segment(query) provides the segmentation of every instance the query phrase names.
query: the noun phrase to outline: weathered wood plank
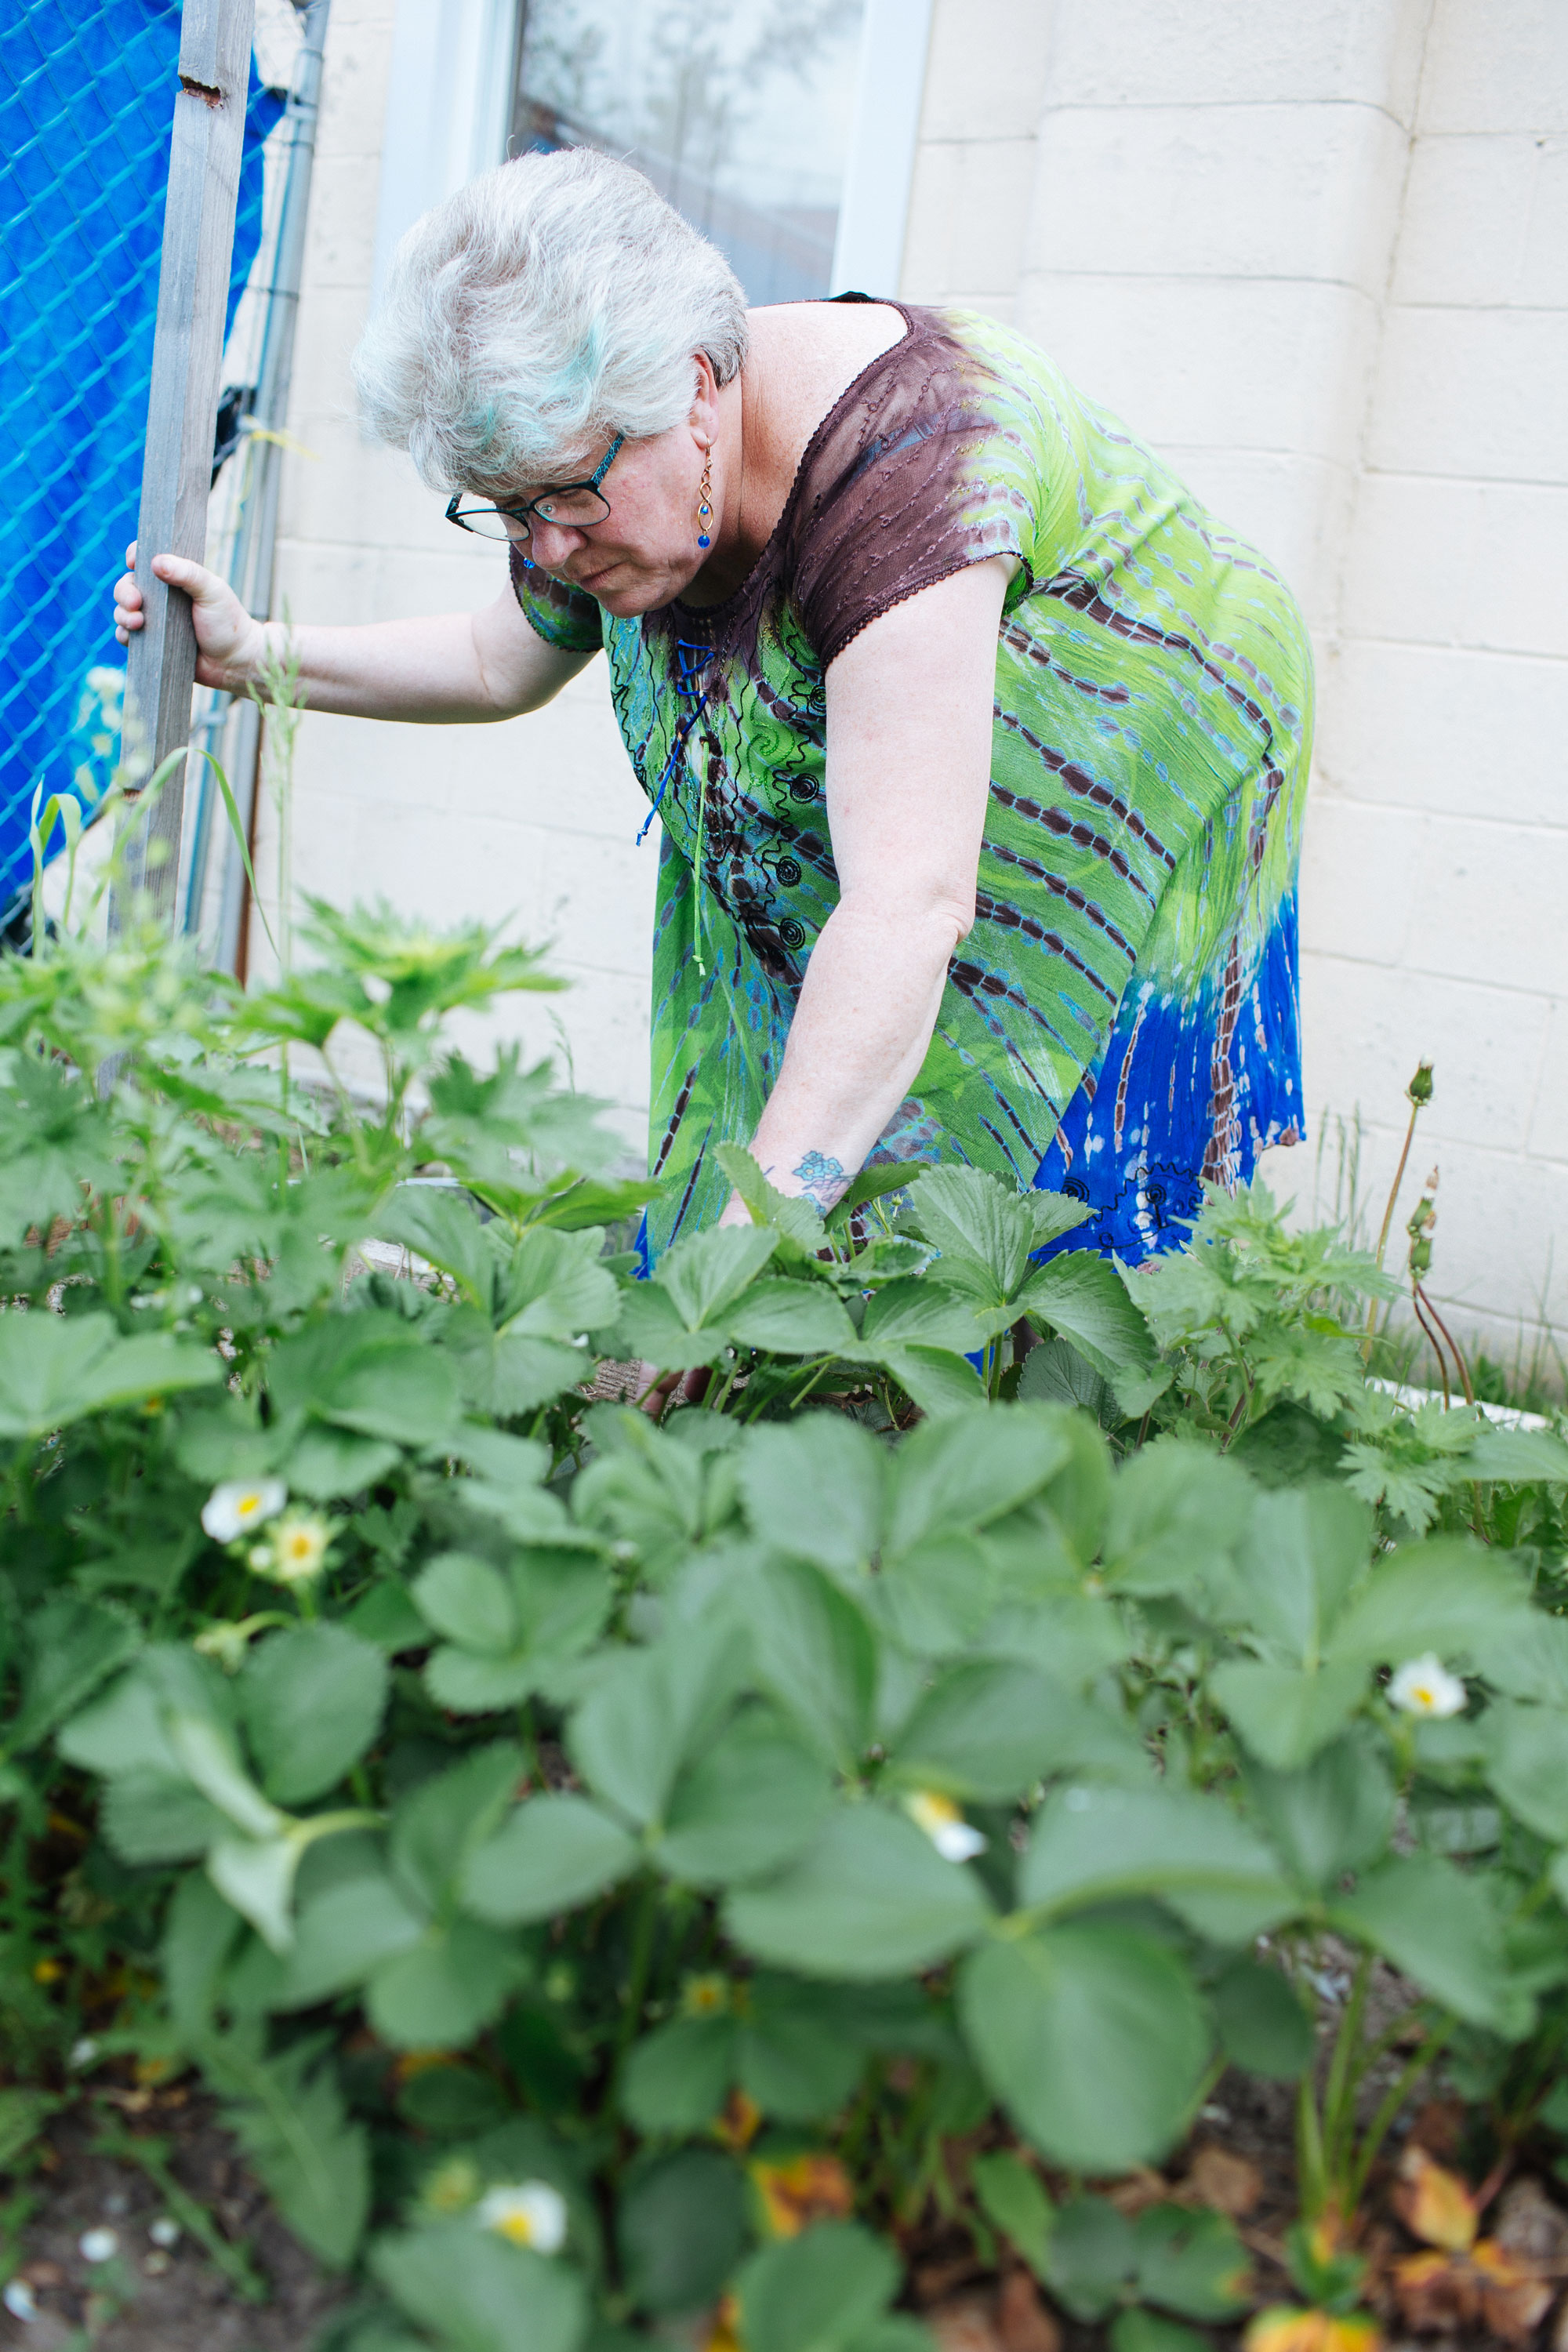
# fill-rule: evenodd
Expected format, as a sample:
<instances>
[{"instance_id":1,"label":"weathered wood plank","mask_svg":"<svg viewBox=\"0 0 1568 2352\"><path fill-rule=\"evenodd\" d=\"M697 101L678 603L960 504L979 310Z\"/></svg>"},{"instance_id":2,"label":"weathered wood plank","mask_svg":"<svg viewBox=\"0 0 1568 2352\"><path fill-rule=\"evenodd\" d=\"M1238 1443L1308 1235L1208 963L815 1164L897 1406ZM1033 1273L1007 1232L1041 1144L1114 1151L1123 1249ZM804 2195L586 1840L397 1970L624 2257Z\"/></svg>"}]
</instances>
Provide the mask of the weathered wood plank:
<instances>
[{"instance_id":1,"label":"weathered wood plank","mask_svg":"<svg viewBox=\"0 0 1568 2352\"><path fill-rule=\"evenodd\" d=\"M161 551L203 560L256 0L184 0L178 87L174 95L170 165L138 533L137 582L144 599L145 627L130 642L126 707L134 712L154 766L189 740L195 648L189 600L155 579L150 559ZM184 794L183 769L165 785L155 806L144 815L129 811L119 902L144 890L165 919L173 913Z\"/></svg>"}]
</instances>

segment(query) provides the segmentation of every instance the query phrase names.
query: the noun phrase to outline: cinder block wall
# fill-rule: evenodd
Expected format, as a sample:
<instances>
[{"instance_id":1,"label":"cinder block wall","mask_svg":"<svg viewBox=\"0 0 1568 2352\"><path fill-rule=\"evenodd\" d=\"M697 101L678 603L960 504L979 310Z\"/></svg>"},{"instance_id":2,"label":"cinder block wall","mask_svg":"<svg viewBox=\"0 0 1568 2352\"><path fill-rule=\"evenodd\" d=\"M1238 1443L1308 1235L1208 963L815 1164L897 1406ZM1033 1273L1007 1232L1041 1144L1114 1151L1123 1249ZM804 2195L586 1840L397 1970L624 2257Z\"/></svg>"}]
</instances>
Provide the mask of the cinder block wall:
<instances>
[{"instance_id":1,"label":"cinder block wall","mask_svg":"<svg viewBox=\"0 0 1568 2352\"><path fill-rule=\"evenodd\" d=\"M1419 1055L1436 1059L1437 1091L1411 1174L1442 1164L1436 1288L1474 1331L1504 1347L1543 1291L1568 1188L1568 836L1563 772L1568 719L1568 13L1557 0L936 0L901 291L915 300L962 300L1014 320L1169 456L1219 513L1267 548L1296 584L1320 652L1320 730L1302 896L1309 1112L1363 1119L1363 1188L1381 1203L1402 1129L1401 1090ZM404 729L312 715L301 730L298 881L334 898L383 893L438 920L515 911L574 984L564 998L521 1000L502 1018L543 1049L558 1019L584 1087L612 1097L630 1144L641 1147L647 1092L647 945L656 837L632 851L640 809L595 665L548 713L492 729ZM361 443L346 362L368 301L395 0L335 0L292 425L320 458L289 465L280 581L297 615L343 621L478 606L496 592L497 556L460 541L404 459ZM1310 1202L1315 1148L1273 1156L1272 1180ZM1545 1294L1552 1323L1568 1332L1568 1245Z\"/></svg>"},{"instance_id":2,"label":"cinder block wall","mask_svg":"<svg viewBox=\"0 0 1568 2352\"><path fill-rule=\"evenodd\" d=\"M938 0L903 279L911 299L966 301L1013 320L1168 456L1218 513L1266 548L1296 586L1318 646L1321 718L1301 899L1307 1107L1319 1133L1329 1112L1363 1122L1363 1189L1380 1214L1403 1130L1402 1089L1420 1055L1436 1062L1436 1095L1412 1161L1405 1204L1435 1160L1442 1169L1435 1289L1491 1348L1508 1349L1541 1300L1557 1330L1568 1329L1568 1246L1552 1257L1568 1201L1568 10L1545 0L1194 0L1163 10L1127 0ZM1311 1203L1316 1152L1270 1154L1269 1181Z\"/></svg>"}]
</instances>

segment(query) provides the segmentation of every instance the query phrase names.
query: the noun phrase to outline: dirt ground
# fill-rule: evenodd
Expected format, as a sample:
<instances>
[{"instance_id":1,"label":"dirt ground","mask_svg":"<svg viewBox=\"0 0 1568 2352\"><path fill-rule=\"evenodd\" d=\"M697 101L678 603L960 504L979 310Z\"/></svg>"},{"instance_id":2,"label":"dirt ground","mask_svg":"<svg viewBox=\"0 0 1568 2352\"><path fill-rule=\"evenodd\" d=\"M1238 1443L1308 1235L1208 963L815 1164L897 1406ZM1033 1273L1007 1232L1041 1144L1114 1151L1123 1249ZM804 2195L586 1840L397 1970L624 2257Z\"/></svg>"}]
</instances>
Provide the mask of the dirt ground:
<instances>
[{"instance_id":1,"label":"dirt ground","mask_svg":"<svg viewBox=\"0 0 1568 2352\"><path fill-rule=\"evenodd\" d=\"M30 2293L37 2315L26 2320L0 2308L0 2347L10 2352L309 2352L324 2320L344 2294L342 2284L327 2277L270 2212L261 2189L243 2168L227 2137L195 2102L158 2121L174 2179L207 2213L226 2242L247 2259L267 2301L250 2299L220 2271L187 2229L169 2246L149 2234L151 2226L171 2218L163 2190L138 2165L94 2152L89 2123L63 2116L49 2130L55 2166L31 2178L38 2206L22 2229L23 2263L17 2276ZM103 2250L91 2233L112 2232L115 2248L96 2263L83 2254Z\"/></svg>"}]
</instances>

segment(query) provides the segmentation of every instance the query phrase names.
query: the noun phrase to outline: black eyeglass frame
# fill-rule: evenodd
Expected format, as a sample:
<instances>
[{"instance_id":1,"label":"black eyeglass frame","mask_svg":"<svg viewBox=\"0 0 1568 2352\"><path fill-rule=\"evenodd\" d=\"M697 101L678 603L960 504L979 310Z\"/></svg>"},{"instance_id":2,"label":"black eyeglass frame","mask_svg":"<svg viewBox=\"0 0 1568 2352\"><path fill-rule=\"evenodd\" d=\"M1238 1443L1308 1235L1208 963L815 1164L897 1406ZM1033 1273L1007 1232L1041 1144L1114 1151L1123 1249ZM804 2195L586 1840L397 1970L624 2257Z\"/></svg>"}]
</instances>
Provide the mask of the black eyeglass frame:
<instances>
[{"instance_id":1,"label":"black eyeglass frame","mask_svg":"<svg viewBox=\"0 0 1568 2352\"><path fill-rule=\"evenodd\" d=\"M476 513L497 514L520 523L531 531L531 519L534 518L556 528L592 529L609 518L612 509L600 487L606 473L624 445L626 436L617 435L592 477L553 487L521 507L484 506L470 510ZM599 497L604 513L584 523L561 525L543 509L545 502L587 490ZM475 530L473 523L457 510L465 494L459 490L453 493L445 514L449 522L479 537L490 534Z\"/></svg>"}]
</instances>

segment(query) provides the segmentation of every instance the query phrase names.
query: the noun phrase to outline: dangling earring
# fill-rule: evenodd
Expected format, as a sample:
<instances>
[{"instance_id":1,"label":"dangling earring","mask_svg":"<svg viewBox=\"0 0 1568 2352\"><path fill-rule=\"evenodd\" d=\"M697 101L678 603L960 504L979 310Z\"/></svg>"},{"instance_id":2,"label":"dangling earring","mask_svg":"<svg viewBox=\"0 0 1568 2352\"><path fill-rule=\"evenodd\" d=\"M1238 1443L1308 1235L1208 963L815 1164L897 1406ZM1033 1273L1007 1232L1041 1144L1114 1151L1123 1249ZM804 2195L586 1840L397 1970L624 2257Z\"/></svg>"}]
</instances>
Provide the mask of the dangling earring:
<instances>
[{"instance_id":1,"label":"dangling earring","mask_svg":"<svg viewBox=\"0 0 1568 2352\"><path fill-rule=\"evenodd\" d=\"M705 457L700 489L698 545L704 550L711 544L710 532L711 512L710 453Z\"/></svg>"}]
</instances>

